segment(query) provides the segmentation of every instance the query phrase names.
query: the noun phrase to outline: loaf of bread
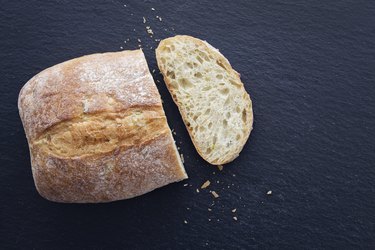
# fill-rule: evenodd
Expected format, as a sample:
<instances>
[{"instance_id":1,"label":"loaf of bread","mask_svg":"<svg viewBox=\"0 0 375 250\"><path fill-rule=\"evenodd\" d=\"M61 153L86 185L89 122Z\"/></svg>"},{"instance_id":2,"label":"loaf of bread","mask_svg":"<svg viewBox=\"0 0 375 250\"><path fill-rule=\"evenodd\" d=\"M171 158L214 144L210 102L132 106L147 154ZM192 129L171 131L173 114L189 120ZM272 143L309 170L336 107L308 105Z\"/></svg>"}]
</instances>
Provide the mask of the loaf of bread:
<instances>
[{"instance_id":1,"label":"loaf of bread","mask_svg":"<svg viewBox=\"0 0 375 250\"><path fill-rule=\"evenodd\" d=\"M176 147L162 107L161 99L148 68L145 58L141 50L88 55L59 64L45 70L35 76L25 84L19 95L18 104L19 111L30 149L32 170L36 188L42 196L51 201L84 203L89 202L106 202L130 198L138 196L170 183L180 181L187 177Z\"/></svg>"},{"instance_id":2,"label":"loaf of bread","mask_svg":"<svg viewBox=\"0 0 375 250\"><path fill-rule=\"evenodd\" d=\"M161 41L156 51L157 62L165 81L166 85L179 109L186 127L199 154L208 162L215 165L225 164L235 159L239 154L247 140L252 129L253 119L252 102L241 81L240 76L231 66L227 59L216 49L206 42L189 36L176 36Z\"/></svg>"}]
</instances>

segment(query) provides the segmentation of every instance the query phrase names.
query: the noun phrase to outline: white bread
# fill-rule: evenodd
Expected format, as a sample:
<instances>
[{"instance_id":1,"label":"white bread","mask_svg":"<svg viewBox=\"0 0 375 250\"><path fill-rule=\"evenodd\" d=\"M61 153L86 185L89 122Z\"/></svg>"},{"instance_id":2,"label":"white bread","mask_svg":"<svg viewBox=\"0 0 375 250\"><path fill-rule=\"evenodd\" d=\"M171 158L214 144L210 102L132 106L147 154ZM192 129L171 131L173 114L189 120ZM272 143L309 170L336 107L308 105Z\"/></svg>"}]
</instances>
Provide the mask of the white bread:
<instances>
[{"instance_id":1,"label":"white bread","mask_svg":"<svg viewBox=\"0 0 375 250\"><path fill-rule=\"evenodd\" d=\"M238 156L249 136L252 129L253 119L252 102L241 81L240 76L231 66L228 61L221 53L206 42L189 36L176 36L161 41L156 51L157 62L168 89L178 107L188 131L199 154L208 162L215 165L220 165L230 162Z\"/></svg>"},{"instance_id":2,"label":"white bread","mask_svg":"<svg viewBox=\"0 0 375 250\"><path fill-rule=\"evenodd\" d=\"M33 176L37 189L42 196L49 200L59 202L106 202L130 198L141 195L164 185L187 178L163 110L160 96L150 73L142 50L88 55L56 65L43 71L27 82L20 92L18 103L19 111L29 145Z\"/></svg>"}]
</instances>

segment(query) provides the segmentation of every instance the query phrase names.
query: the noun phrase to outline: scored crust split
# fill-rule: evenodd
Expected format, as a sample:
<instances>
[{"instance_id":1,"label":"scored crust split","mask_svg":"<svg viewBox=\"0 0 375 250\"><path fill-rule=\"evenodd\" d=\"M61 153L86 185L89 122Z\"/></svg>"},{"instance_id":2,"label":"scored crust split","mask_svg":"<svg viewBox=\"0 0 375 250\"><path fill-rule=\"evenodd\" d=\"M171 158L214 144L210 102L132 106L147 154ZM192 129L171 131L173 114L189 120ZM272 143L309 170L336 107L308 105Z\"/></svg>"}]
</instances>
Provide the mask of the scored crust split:
<instances>
[{"instance_id":1,"label":"scored crust split","mask_svg":"<svg viewBox=\"0 0 375 250\"><path fill-rule=\"evenodd\" d=\"M41 195L51 201L64 202L106 202L130 198L143 194L170 183L183 180L187 177L176 147L162 107L161 99L141 50L88 55L56 65L43 71L27 82L20 92L18 103L19 111L29 145L33 175L36 187Z\"/></svg>"},{"instance_id":2,"label":"scored crust split","mask_svg":"<svg viewBox=\"0 0 375 250\"><path fill-rule=\"evenodd\" d=\"M200 155L208 162L215 165L225 164L233 160L239 155L251 132L253 123L252 102L241 81L239 75L231 66L227 59L216 49L206 42L190 36L184 36L180 35L162 40L156 50L157 62L168 89L178 107L194 145Z\"/></svg>"}]
</instances>

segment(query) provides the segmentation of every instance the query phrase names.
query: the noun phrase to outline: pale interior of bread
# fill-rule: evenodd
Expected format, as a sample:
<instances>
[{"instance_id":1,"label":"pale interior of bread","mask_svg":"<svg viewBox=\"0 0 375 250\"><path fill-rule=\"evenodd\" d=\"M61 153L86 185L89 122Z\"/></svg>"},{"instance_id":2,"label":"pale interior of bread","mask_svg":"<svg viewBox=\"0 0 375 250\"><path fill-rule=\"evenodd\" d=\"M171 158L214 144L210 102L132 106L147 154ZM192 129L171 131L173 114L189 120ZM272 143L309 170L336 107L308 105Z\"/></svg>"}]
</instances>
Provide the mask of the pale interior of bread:
<instances>
[{"instance_id":1,"label":"pale interior of bread","mask_svg":"<svg viewBox=\"0 0 375 250\"><path fill-rule=\"evenodd\" d=\"M237 73L230 66L226 59L208 44L198 43L192 39L177 38L167 39L162 42L156 52L159 66L164 76L167 86L179 108L196 148L203 158L212 164L223 164L232 160L237 157L248 137L252 126L252 115L251 102Z\"/></svg>"}]
</instances>

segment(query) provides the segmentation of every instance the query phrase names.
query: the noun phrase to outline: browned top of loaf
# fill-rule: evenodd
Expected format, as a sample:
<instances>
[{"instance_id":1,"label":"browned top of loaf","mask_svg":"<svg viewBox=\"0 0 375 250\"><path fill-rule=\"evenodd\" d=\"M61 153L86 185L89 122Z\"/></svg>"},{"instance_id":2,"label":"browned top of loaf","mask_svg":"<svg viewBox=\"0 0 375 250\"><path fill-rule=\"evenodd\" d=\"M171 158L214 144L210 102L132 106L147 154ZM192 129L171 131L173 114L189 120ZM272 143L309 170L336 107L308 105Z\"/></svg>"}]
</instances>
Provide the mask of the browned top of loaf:
<instances>
[{"instance_id":1,"label":"browned top of loaf","mask_svg":"<svg viewBox=\"0 0 375 250\"><path fill-rule=\"evenodd\" d=\"M147 64L141 50L88 55L59 64L45 70L33 77L21 90L18 104L21 118L29 141L38 138L42 132L60 122L78 117L82 115L104 112L118 112L133 107L141 106L145 108L148 106L161 106L160 96L153 82L152 77L148 72ZM50 81L52 78L54 81L52 85Z\"/></svg>"}]
</instances>

